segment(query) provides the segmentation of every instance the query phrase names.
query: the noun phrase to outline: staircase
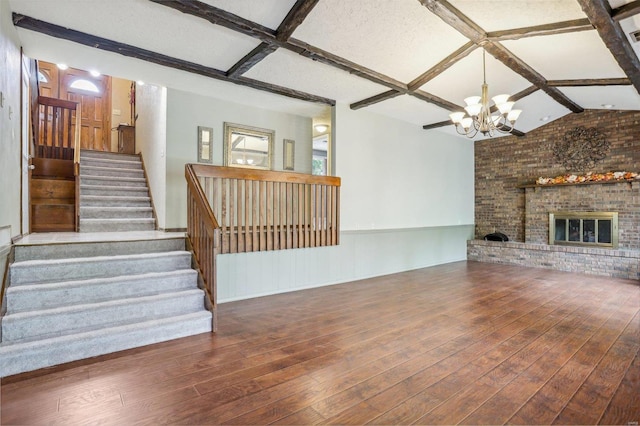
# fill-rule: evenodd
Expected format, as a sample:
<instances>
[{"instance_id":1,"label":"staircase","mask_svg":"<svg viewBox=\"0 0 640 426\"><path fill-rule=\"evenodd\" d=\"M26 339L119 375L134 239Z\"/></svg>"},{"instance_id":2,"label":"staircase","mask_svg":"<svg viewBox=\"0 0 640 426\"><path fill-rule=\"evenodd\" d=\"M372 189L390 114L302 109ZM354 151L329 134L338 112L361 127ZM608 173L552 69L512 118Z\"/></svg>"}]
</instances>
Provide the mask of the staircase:
<instances>
[{"instance_id":1,"label":"staircase","mask_svg":"<svg viewBox=\"0 0 640 426\"><path fill-rule=\"evenodd\" d=\"M197 272L191 268L191 254L185 250L185 238L154 238L123 241L111 241L15 246L15 261L9 268L9 285L6 291L7 313L1 318L0 377L7 376L68 362L200 333L212 332L212 313L205 309L204 292L198 288Z\"/></svg>"},{"instance_id":2,"label":"staircase","mask_svg":"<svg viewBox=\"0 0 640 426\"><path fill-rule=\"evenodd\" d=\"M155 222L147 182L139 155L122 154L98 151L82 150L80 157L80 232L115 232L155 230Z\"/></svg>"}]
</instances>

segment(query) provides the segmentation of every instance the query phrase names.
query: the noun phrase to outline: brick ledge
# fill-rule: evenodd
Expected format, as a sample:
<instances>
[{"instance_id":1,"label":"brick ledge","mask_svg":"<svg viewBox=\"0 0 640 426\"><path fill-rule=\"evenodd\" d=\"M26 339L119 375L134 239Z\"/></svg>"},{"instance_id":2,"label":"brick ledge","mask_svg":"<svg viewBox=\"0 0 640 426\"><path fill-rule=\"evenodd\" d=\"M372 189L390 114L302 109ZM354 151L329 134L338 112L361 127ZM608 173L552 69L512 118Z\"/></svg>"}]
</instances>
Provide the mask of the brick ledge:
<instances>
[{"instance_id":1,"label":"brick ledge","mask_svg":"<svg viewBox=\"0 0 640 426\"><path fill-rule=\"evenodd\" d=\"M613 257L635 258L640 259L640 251L630 250L611 249L596 247L583 247L529 243L516 242L512 241L505 242L481 240L467 240L467 246L479 246L527 250L570 253L594 255L601 255Z\"/></svg>"}]
</instances>

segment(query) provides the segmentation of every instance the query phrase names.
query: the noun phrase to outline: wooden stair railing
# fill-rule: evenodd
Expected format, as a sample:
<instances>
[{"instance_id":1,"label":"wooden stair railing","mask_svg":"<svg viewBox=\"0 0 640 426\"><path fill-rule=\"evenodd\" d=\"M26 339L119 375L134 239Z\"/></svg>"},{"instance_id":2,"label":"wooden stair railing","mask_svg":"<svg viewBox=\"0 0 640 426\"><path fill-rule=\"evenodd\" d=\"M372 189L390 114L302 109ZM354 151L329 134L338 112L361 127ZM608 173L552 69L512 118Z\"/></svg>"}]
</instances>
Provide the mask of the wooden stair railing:
<instances>
[{"instance_id":1,"label":"wooden stair railing","mask_svg":"<svg viewBox=\"0 0 640 426\"><path fill-rule=\"evenodd\" d=\"M194 252L194 267L198 271L202 286L206 294L207 308L212 312L213 318L212 326L214 333L217 329L216 282L216 270L215 265L219 239L219 226L204 193L192 166L188 163L185 170L185 177L187 181L187 239L188 249Z\"/></svg>"},{"instance_id":2,"label":"wooden stair railing","mask_svg":"<svg viewBox=\"0 0 640 426\"><path fill-rule=\"evenodd\" d=\"M219 226L219 239L216 243L220 253L232 253L339 245L340 178L310 175L298 173L266 171L250 169L190 164L186 168L197 177L202 191Z\"/></svg>"},{"instance_id":3,"label":"wooden stair railing","mask_svg":"<svg viewBox=\"0 0 640 426\"><path fill-rule=\"evenodd\" d=\"M207 303L213 314L213 330L217 330L216 301L216 254L339 245L339 202L340 178L308 175L298 173L266 171L195 164L186 164L185 169L187 184L187 247L193 251L195 267L199 272L207 297Z\"/></svg>"},{"instance_id":4,"label":"wooden stair railing","mask_svg":"<svg viewBox=\"0 0 640 426\"><path fill-rule=\"evenodd\" d=\"M74 151L76 140L73 127L77 127L75 133L79 133L78 127L73 120L73 113L80 110L77 102L40 96L38 98L39 112L40 116L39 121L38 140L36 140L34 156L40 158L70 160L74 160ZM81 114L76 114L76 122L78 117Z\"/></svg>"},{"instance_id":5,"label":"wooden stair railing","mask_svg":"<svg viewBox=\"0 0 640 426\"><path fill-rule=\"evenodd\" d=\"M34 127L33 142L30 163L30 232L43 232L78 231L79 221L79 163L81 122L80 103L38 95L36 109L38 120Z\"/></svg>"}]
</instances>

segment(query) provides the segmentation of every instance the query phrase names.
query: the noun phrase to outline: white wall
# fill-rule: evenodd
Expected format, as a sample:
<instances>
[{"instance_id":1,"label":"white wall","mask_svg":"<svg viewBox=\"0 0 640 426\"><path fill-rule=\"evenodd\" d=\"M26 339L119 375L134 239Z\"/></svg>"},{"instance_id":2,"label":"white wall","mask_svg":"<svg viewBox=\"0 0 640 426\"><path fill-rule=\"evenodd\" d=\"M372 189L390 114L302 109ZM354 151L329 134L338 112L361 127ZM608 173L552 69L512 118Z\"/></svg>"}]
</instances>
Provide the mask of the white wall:
<instances>
[{"instance_id":1,"label":"white wall","mask_svg":"<svg viewBox=\"0 0 640 426\"><path fill-rule=\"evenodd\" d=\"M428 132L417 126L362 110L352 111L348 106L339 104L335 109L333 130L336 173L342 180L341 195L341 233L339 246L267 252L218 255L218 300L222 302L350 281L466 259L466 241L474 236L474 174L472 142L437 132Z\"/></svg>"},{"instance_id":2,"label":"white wall","mask_svg":"<svg viewBox=\"0 0 640 426\"><path fill-rule=\"evenodd\" d=\"M166 150L167 140L167 88L152 85L136 85L136 112L138 118L135 124L136 128L136 151L142 154L150 186L151 193L160 229L166 229L166 217L167 203L166 194L167 172Z\"/></svg>"},{"instance_id":3,"label":"white wall","mask_svg":"<svg viewBox=\"0 0 640 426\"><path fill-rule=\"evenodd\" d=\"M3 97L3 103L0 107L0 228L10 226L10 233L13 238L20 234L20 217L21 135L21 101L20 97L21 79L21 58L18 37L11 20L11 12L7 1L1 0L0 5L0 57L2 64L0 75L0 91Z\"/></svg>"},{"instance_id":4,"label":"white wall","mask_svg":"<svg viewBox=\"0 0 640 426\"><path fill-rule=\"evenodd\" d=\"M213 142L212 149L214 165L223 165L223 123L228 122L275 130L273 170L282 170L283 162L283 139L293 139L295 143L295 172L310 173L311 167L312 128L310 118L238 104L214 98L168 88L167 100L167 199L166 228L186 228L186 182L184 176L185 163L197 163L197 126L213 127Z\"/></svg>"},{"instance_id":5,"label":"white wall","mask_svg":"<svg viewBox=\"0 0 640 426\"><path fill-rule=\"evenodd\" d=\"M336 108L336 116L334 124L336 143L335 150L336 174L342 178L341 201L341 226L342 230L387 229L474 224L474 166L473 141L455 137L432 131L425 131L421 127L369 112L364 109L353 111L346 105L338 104Z\"/></svg>"}]
</instances>

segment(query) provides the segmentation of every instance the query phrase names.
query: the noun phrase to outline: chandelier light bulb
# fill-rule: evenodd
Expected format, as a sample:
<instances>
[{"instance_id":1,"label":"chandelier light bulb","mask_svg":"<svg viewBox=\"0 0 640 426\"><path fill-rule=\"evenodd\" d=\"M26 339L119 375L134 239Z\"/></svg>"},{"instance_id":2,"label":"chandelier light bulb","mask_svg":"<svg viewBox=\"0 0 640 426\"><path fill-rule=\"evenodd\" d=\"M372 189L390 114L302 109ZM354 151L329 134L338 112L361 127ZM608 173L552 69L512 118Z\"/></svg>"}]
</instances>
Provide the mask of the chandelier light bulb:
<instances>
[{"instance_id":1,"label":"chandelier light bulb","mask_svg":"<svg viewBox=\"0 0 640 426\"><path fill-rule=\"evenodd\" d=\"M473 123L473 119L471 117L467 117L463 119L462 118L461 125L465 130L465 131L469 131Z\"/></svg>"},{"instance_id":2,"label":"chandelier light bulb","mask_svg":"<svg viewBox=\"0 0 640 426\"><path fill-rule=\"evenodd\" d=\"M497 106L501 114L508 114L511 110L514 104L514 102L504 102L506 103L498 104L497 105Z\"/></svg>"},{"instance_id":3,"label":"chandelier light bulb","mask_svg":"<svg viewBox=\"0 0 640 426\"><path fill-rule=\"evenodd\" d=\"M449 114L449 116L454 124L458 124L462 121L465 115L465 113L463 112L456 112Z\"/></svg>"},{"instance_id":4,"label":"chandelier light bulb","mask_svg":"<svg viewBox=\"0 0 640 426\"><path fill-rule=\"evenodd\" d=\"M471 117L478 116L480 112L482 109L482 105L478 103L476 104L471 104L464 108Z\"/></svg>"},{"instance_id":5,"label":"chandelier light bulb","mask_svg":"<svg viewBox=\"0 0 640 426\"><path fill-rule=\"evenodd\" d=\"M497 95L492 98L493 102L497 105L503 104L508 102L510 95L506 94L499 94L501 95Z\"/></svg>"},{"instance_id":6,"label":"chandelier light bulb","mask_svg":"<svg viewBox=\"0 0 640 426\"><path fill-rule=\"evenodd\" d=\"M507 118L511 123L514 123L519 117L522 111L517 109L516 110L512 110L508 113Z\"/></svg>"},{"instance_id":7,"label":"chandelier light bulb","mask_svg":"<svg viewBox=\"0 0 640 426\"><path fill-rule=\"evenodd\" d=\"M481 96L472 96L464 99L465 102L467 106L476 105L476 104L480 104L481 98Z\"/></svg>"}]
</instances>

